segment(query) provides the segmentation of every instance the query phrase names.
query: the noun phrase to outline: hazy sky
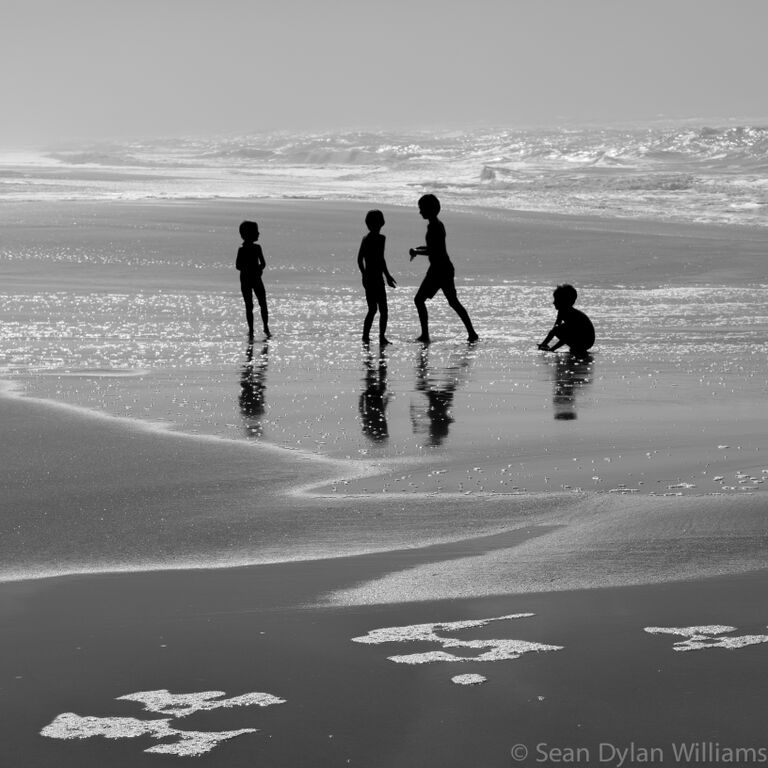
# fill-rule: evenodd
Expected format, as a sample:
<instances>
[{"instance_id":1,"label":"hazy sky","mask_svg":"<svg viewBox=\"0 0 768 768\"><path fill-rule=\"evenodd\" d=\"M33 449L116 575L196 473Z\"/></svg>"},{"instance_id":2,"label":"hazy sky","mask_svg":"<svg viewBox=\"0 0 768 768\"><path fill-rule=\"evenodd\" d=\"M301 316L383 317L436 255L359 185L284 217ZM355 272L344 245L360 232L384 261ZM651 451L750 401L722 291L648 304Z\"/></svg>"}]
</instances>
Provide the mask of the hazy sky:
<instances>
[{"instance_id":1,"label":"hazy sky","mask_svg":"<svg viewBox=\"0 0 768 768\"><path fill-rule=\"evenodd\" d=\"M768 0L380 0L0 0L0 146L26 145L63 139L257 132L279 128L459 127L470 124L506 125L557 124L565 120L606 122L669 117L768 117L765 34L768 27Z\"/></svg>"}]
</instances>

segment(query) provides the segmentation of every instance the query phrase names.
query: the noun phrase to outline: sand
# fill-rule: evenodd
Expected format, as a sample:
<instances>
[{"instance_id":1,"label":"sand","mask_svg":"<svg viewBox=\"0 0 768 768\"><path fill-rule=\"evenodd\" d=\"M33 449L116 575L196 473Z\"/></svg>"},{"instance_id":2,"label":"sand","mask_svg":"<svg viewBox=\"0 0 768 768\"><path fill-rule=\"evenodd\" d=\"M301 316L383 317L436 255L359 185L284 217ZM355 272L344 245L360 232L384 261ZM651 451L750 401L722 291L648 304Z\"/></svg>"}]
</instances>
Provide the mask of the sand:
<instances>
[{"instance_id":1,"label":"sand","mask_svg":"<svg viewBox=\"0 0 768 768\"><path fill-rule=\"evenodd\" d=\"M258 729L225 742L195 760L204 765L462 765L507 766L513 746L523 743L529 751L585 748L595 756L604 743L620 748L662 748L667 766L675 745L708 742L730 747L761 747L764 743L763 712L767 646L763 643L737 649L711 648L683 653L673 650L677 636L648 634L646 627L679 627L724 624L736 628L732 635L766 635L764 574L650 586L357 608L299 608L296 604L310 604L318 593L398 565L398 558L372 556L222 570L80 577L7 584L0 593L6 628L2 637L2 675L7 714L0 728L7 765L174 765L179 758L144 753L159 742L151 738L61 740L37 735L61 713L101 717L158 718L134 702L115 699L132 693L165 689L179 694L215 690L234 696L260 691L286 700L278 706L228 708L201 712L172 721L178 730L222 731ZM535 615L442 634L467 640L506 638L563 648L492 662L399 664L387 659L394 654L436 651L436 642L361 644L351 640L383 627L497 617L518 613ZM487 682L474 686L455 685L450 679L460 674L481 674ZM460 655L477 656L482 649L459 649Z\"/></svg>"},{"instance_id":2,"label":"sand","mask_svg":"<svg viewBox=\"0 0 768 768\"><path fill-rule=\"evenodd\" d=\"M249 350L225 249L252 204L62 205L5 207L2 260L4 372L0 412L6 438L0 447L2 683L6 704L1 741L8 766L140 765L191 759L144 750L186 748L210 765L508 765L514 744L526 745L532 765L538 750L581 748L585 764L619 764L599 757L599 743L662 749L669 765L674 744L716 741L725 746L761 746L767 618L763 611L766 561L765 318L760 312L766 235L758 230L468 211L451 214L454 252L468 259L458 288L485 331L479 345L467 346L454 319L434 302L435 343L427 351L410 341L410 300L421 273L398 262L400 286L393 299L395 345L384 353L359 347L361 298L353 261L364 205L275 202L261 205L260 219L272 222L272 258L276 338ZM540 355L532 343L550 320L551 273L567 267L604 331L590 364ZM120 697L164 688L175 694L272 695L285 703L222 706L175 718ZM446 642L353 643L374 629L525 615L447 632ZM424 234L412 211L387 209L391 258ZM684 652L674 649L689 627L719 626L733 644ZM388 656L433 653L507 656L494 661L396 663ZM86 725L74 716L127 719L87 721L91 738L59 739ZM366 415L371 409L387 416L385 440ZM227 733L219 737L179 737L176 730Z\"/></svg>"}]
</instances>

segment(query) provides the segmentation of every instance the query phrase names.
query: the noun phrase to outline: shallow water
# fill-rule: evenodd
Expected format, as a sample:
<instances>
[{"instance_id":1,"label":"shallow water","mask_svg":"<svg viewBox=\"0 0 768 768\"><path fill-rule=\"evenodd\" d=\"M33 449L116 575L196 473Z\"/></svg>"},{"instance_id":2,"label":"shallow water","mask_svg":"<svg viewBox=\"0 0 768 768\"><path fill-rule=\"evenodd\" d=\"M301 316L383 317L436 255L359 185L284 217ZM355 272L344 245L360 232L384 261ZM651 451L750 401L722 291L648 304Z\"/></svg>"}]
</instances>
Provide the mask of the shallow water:
<instances>
[{"instance_id":1,"label":"shallow water","mask_svg":"<svg viewBox=\"0 0 768 768\"><path fill-rule=\"evenodd\" d=\"M450 463L463 456L471 465L447 484L440 474L397 479L389 489L510 491L571 487L680 493L761 490L768 461L757 454L764 441L754 422L766 393L765 339L768 335L763 288L677 288L653 290L590 290L586 299L600 340L589 362L540 353L531 347L551 320L544 286L471 286L462 286L462 296L483 336L479 344L461 342L462 330L441 301L432 302L435 343L427 348L412 342L414 315L408 296L398 295L392 303L391 347L365 349L356 337L363 307L359 291L346 288L312 294L277 290L272 292L274 338L250 344L237 332L240 310L230 294L186 293L5 295L5 314L15 319L0 328L5 373L23 384L27 393L122 416L165 422L181 430L233 438L256 439L338 457L381 458L425 456ZM684 476L667 476L671 454L689 454ZM547 452L567 448L573 455L547 469Z\"/></svg>"}]
</instances>

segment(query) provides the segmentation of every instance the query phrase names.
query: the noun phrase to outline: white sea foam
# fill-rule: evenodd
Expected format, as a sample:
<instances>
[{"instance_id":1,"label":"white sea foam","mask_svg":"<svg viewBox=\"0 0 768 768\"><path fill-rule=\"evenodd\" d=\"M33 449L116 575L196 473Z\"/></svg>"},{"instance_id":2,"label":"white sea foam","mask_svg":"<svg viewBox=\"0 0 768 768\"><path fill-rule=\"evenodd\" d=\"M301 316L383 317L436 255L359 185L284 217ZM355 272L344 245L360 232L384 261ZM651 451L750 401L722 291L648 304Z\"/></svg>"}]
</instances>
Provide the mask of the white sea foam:
<instances>
[{"instance_id":1,"label":"white sea foam","mask_svg":"<svg viewBox=\"0 0 768 768\"><path fill-rule=\"evenodd\" d=\"M484 626L492 622L532 617L531 612L484 619L433 623L382 628L369 631L367 635L351 638L354 643L379 644L397 642L431 642L439 644L445 649L459 649L486 650L482 653L471 656L458 655L444 650L438 650L409 654L390 656L388 660L398 663L413 665L437 662L488 662L519 659L524 653L562 650L562 646L558 646L512 639L489 639L463 640L437 633L455 632Z\"/></svg>"},{"instance_id":2,"label":"white sea foam","mask_svg":"<svg viewBox=\"0 0 768 768\"><path fill-rule=\"evenodd\" d=\"M170 715L179 718L201 711L242 706L259 706L264 707L284 703L286 700L267 693L254 692L224 699L225 693L221 691L210 691L186 694L172 694L166 689L159 690L138 692L118 697L118 700L124 700L142 703L146 711Z\"/></svg>"},{"instance_id":3,"label":"white sea foam","mask_svg":"<svg viewBox=\"0 0 768 768\"><path fill-rule=\"evenodd\" d=\"M452 677L451 680L454 684L466 686L469 685L478 685L486 682L487 678L478 674L464 674Z\"/></svg>"},{"instance_id":4,"label":"white sea foam","mask_svg":"<svg viewBox=\"0 0 768 768\"><path fill-rule=\"evenodd\" d=\"M701 626L679 627L646 627L645 631L651 634L671 634L686 638L675 643L673 647L675 651L687 651L714 648L735 649L768 642L768 635L760 635L722 636L737 631L736 627L724 625L705 625Z\"/></svg>"},{"instance_id":5,"label":"white sea foam","mask_svg":"<svg viewBox=\"0 0 768 768\"><path fill-rule=\"evenodd\" d=\"M174 754L178 756L198 756L209 752L221 742L249 733L255 733L257 729L250 728L219 732L184 731L173 728L169 725L170 718L151 720L141 720L129 717L109 717L81 716L70 712L58 715L52 722L41 730L41 735L50 738L67 740L100 737L108 739L122 739L146 736L156 739L174 738L178 741L153 746L143 751L153 753Z\"/></svg>"},{"instance_id":6,"label":"white sea foam","mask_svg":"<svg viewBox=\"0 0 768 768\"><path fill-rule=\"evenodd\" d=\"M413 642L417 641L436 642L442 642L444 638L436 634L438 632L454 632L466 629L484 626L491 622L533 617L534 613L520 613L485 619L427 623L423 624L381 628L369 631L366 635L352 638L353 642L372 644L377 644L393 642Z\"/></svg>"},{"instance_id":7,"label":"white sea foam","mask_svg":"<svg viewBox=\"0 0 768 768\"><path fill-rule=\"evenodd\" d=\"M436 662L489 662L518 659L526 653L562 650L563 646L558 646L512 639L496 639L463 641L450 638L437 638L446 648L489 649L479 655L471 656L462 656L440 651L390 656L388 659L396 663L417 664Z\"/></svg>"}]
</instances>

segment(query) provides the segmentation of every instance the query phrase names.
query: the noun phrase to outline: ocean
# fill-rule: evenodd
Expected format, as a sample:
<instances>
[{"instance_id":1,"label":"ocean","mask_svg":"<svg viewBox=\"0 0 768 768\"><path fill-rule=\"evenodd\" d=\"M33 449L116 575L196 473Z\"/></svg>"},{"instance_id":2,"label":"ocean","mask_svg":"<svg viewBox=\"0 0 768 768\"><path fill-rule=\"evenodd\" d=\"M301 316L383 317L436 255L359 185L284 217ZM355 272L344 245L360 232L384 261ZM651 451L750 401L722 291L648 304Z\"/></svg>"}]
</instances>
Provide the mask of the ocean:
<instances>
[{"instance_id":1,"label":"ocean","mask_svg":"<svg viewBox=\"0 0 768 768\"><path fill-rule=\"evenodd\" d=\"M71 144L32 151L0 153L0 201L52 200L298 199L378 201L382 204L410 205L423 190L435 191L448 205L585 215L768 226L768 124L725 119L709 124L694 120L674 123L662 122L638 126L446 131L299 133L287 132L211 138L180 138Z\"/></svg>"}]
</instances>

